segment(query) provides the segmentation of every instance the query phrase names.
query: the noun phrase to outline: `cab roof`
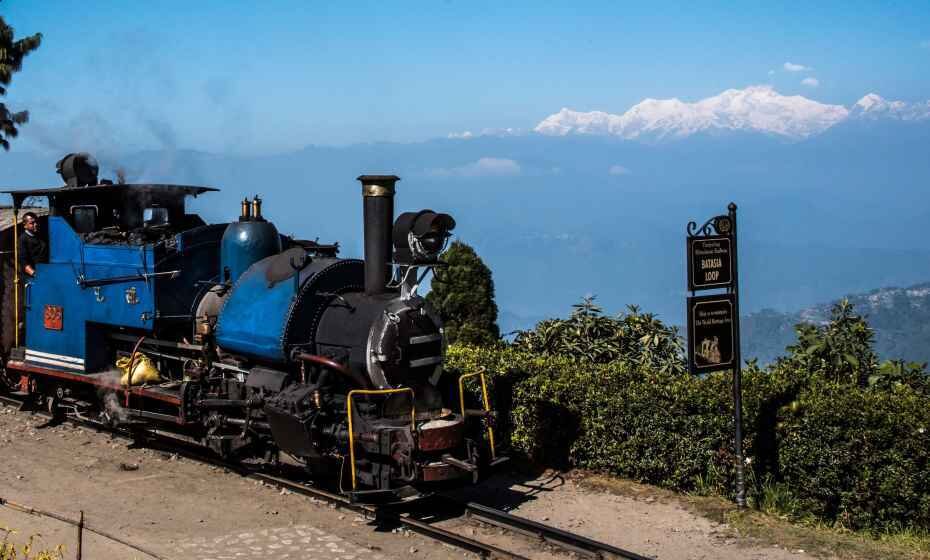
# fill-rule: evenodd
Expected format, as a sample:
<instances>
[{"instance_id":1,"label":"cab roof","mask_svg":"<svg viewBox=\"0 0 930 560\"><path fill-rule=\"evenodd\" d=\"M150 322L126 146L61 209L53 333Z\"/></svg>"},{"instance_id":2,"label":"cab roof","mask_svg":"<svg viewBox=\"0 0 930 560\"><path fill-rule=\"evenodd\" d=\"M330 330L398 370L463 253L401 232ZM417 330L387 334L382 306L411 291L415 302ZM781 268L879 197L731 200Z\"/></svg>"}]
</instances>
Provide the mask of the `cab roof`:
<instances>
[{"instance_id":1,"label":"cab roof","mask_svg":"<svg viewBox=\"0 0 930 560\"><path fill-rule=\"evenodd\" d=\"M131 194L147 192L151 194L161 194L169 196L197 196L206 192L211 192L220 190L212 187L166 184L105 184L101 185L78 187L71 187L65 186L33 189L11 190L0 191L0 193L12 195L14 207L19 208L27 197L39 196L53 198L60 195L92 196L122 194Z\"/></svg>"}]
</instances>

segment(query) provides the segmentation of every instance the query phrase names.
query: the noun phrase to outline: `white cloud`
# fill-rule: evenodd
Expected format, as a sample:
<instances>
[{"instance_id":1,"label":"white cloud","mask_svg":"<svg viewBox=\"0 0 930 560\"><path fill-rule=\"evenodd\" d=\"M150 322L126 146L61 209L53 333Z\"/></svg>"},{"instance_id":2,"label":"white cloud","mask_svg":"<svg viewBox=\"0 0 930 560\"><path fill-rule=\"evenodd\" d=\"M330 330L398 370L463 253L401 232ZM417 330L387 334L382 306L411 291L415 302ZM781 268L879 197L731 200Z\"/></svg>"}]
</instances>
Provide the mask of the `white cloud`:
<instances>
[{"instance_id":1,"label":"white cloud","mask_svg":"<svg viewBox=\"0 0 930 560\"><path fill-rule=\"evenodd\" d=\"M621 165L612 165L607 172L611 175L619 176L622 175L627 175L631 173L629 169Z\"/></svg>"},{"instance_id":2,"label":"white cloud","mask_svg":"<svg viewBox=\"0 0 930 560\"><path fill-rule=\"evenodd\" d=\"M524 134L524 131L522 129L510 127L504 128L486 128L482 130L481 135L484 136L495 136L499 137L512 136L518 136Z\"/></svg>"},{"instance_id":3,"label":"white cloud","mask_svg":"<svg viewBox=\"0 0 930 560\"><path fill-rule=\"evenodd\" d=\"M789 62L785 62L783 66L784 70L791 72L797 72L808 71L812 70L812 68L799 64Z\"/></svg>"},{"instance_id":4,"label":"white cloud","mask_svg":"<svg viewBox=\"0 0 930 560\"><path fill-rule=\"evenodd\" d=\"M428 174L438 176L476 177L489 176L513 176L521 174L521 166L515 160L504 158L485 157L461 166L449 168L437 168L428 170Z\"/></svg>"},{"instance_id":5,"label":"white cloud","mask_svg":"<svg viewBox=\"0 0 930 560\"><path fill-rule=\"evenodd\" d=\"M447 135L447 138L452 139L469 139L476 138L480 136L506 137L509 136L519 136L525 134L525 130L518 128L507 127L505 128L485 128L476 134L468 130L461 132L452 132Z\"/></svg>"},{"instance_id":6,"label":"white cloud","mask_svg":"<svg viewBox=\"0 0 930 560\"><path fill-rule=\"evenodd\" d=\"M801 81L801 84L806 86L815 88L819 86L819 80L813 77L807 77Z\"/></svg>"}]
</instances>

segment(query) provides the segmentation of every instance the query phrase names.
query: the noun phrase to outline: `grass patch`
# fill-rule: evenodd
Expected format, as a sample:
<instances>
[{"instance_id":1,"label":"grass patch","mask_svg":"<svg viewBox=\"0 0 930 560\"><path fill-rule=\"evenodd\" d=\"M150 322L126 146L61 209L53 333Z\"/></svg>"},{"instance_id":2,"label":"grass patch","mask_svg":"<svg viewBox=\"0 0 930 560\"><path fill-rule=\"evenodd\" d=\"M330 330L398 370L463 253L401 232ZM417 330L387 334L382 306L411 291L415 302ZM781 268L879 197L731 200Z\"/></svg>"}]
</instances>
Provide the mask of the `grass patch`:
<instances>
[{"instance_id":1,"label":"grass patch","mask_svg":"<svg viewBox=\"0 0 930 560\"><path fill-rule=\"evenodd\" d=\"M577 473L573 478L581 487L609 492L641 501L678 504L689 511L718 523L725 523L737 536L764 544L794 551L801 550L810 555L823 558L840 558L854 560L872 560L880 558L908 560L930 560L930 534L911 531L905 531L875 535L830 527L811 518L794 518L786 512L792 510L790 496L775 486L761 496L758 504L740 511L730 500L716 496L684 494L628 480L592 473Z\"/></svg>"},{"instance_id":2,"label":"grass patch","mask_svg":"<svg viewBox=\"0 0 930 560\"><path fill-rule=\"evenodd\" d=\"M17 531L4 527L0 527L0 560L64 560L64 547L60 545L54 549L45 549L39 547L37 541L41 541L41 535L35 534L30 536L25 543L18 545L13 541L13 537L17 534Z\"/></svg>"}]
</instances>

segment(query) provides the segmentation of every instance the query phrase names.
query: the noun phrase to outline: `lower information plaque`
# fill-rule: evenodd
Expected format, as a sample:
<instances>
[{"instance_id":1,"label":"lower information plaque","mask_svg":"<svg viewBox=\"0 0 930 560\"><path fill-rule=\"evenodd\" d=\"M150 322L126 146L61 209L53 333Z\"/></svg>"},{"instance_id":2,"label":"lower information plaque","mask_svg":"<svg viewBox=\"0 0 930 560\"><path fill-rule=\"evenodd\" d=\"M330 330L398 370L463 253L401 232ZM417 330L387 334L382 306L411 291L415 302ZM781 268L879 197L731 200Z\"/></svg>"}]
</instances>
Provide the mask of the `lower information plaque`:
<instances>
[{"instance_id":1,"label":"lower information plaque","mask_svg":"<svg viewBox=\"0 0 930 560\"><path fill-rule=\"evenodd\" d=\"M723 294L692 297L688 298L688 355L692 373L704 373L733 367L735 363L735 342L736 338L734 317L735 301L735 294Z\"/></svg>"}]
</instances>

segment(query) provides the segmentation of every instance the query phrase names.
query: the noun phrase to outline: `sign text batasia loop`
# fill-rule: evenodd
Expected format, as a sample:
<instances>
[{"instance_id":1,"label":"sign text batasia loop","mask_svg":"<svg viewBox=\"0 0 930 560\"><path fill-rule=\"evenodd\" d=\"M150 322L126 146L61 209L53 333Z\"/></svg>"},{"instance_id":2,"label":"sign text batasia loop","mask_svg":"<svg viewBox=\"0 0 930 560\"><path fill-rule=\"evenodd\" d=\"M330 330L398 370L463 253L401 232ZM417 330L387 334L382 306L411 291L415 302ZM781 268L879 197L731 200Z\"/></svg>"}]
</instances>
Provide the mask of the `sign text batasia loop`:
<instances>
[{"instance_id":1,"label":"sign text batasia loop","mask_svg":"<svg viewBox=\"0 0 930 560\"><path fill-rule=\"evenodd\" d=\"M716 236L688 237L687 242L688 274L688 287L690 291L730 287L733 279L732 241L729 236L720 235Z\"/></svg>"}]
</instances>

